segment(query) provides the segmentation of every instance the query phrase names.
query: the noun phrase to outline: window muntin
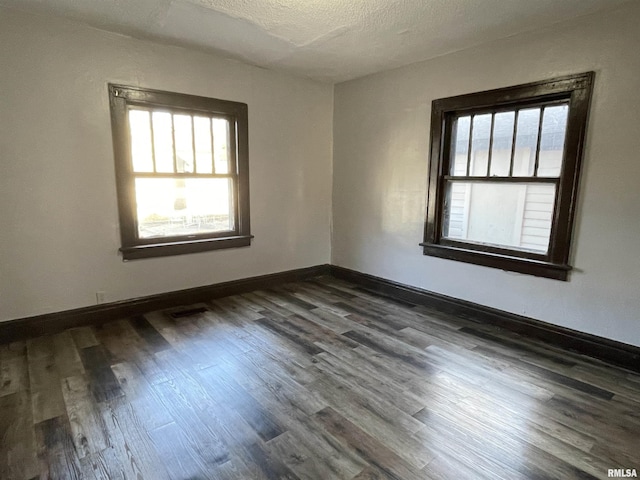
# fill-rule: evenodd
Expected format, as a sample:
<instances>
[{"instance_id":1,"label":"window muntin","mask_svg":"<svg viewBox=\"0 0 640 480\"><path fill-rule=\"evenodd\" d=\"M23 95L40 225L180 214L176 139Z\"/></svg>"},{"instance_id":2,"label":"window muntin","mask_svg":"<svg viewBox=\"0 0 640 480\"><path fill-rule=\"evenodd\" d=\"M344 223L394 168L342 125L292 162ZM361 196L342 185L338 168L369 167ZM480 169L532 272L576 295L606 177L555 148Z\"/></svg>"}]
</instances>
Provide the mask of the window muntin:
<instances>
[{"instance_id":1,"label":"window muntin","mask_svg":"<svg viewBox=\"0 0 640 480\"><path fill-rule=\"evenodd\" d=\"M430 178L428 213L425 229L424 254L431 255L555 278L566 279L568 269L569 245L580 161L593 74L588 73L548 81L434 101L432 116L432 164Z\"/></svg>"},{"instance_id":2,"label":"window muntin","mask_svg":"<svg viewBox=\"0 0 640 480\"><path fill-rule=\"evenodd\" d=\"M176 254L248 245L251 238L249 231L247 112L245 104L201 97L110 85L110 90L119 205L121 225L122 251L125 259Z\"/></svg>"},{"instance_id":3,"label":"window muntin","mask_svg":"<svg viewBox=\"0 0 640 480\"><path fill-rule=\"evenodd\" d=\"M554 207L557 181L560 175L566 131L568 104L554 102L546 105L461 115L453 117L450 165L450 176L446 177L442 238L541 254L547 254L551 235L551 221ZM495 177L506 178L518 177L518 183L495 183ZM528 178L530 183L521 182Z\"/></svg>"},{"instance_id":4,"label":"window muntin","mask_svg":"<svg viewBox=\"0 0 640 480\"><path fill-rule=\"evenodd\" d=\"M139 239L208 235L221 232L235 232L234 199L235 172L229 170L229 121L225 118L186 114L157 109L129 106L128 111L132 166L136 196L136 214L137 234ZM171 178L164 177L158 178L149 177L149 173L165 173L172 174Z\"/></svg>"}]
</instances>

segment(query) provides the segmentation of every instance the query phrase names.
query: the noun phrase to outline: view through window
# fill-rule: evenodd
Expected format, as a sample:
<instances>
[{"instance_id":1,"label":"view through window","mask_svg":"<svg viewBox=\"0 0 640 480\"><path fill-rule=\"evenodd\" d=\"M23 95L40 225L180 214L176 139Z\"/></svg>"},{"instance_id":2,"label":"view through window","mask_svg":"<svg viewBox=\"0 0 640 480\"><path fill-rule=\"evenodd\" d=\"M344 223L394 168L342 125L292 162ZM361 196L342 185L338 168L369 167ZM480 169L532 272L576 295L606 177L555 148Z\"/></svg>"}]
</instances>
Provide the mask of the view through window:
<instances>
[{"instance_id":1,"label":"view through window","mask_svg":"<svg viewBox=\"0 0 640 480\"><path fill-rule=\"evenodd\" d=\"M234 190L233 177L230 173L229 122L226 118L207 117L184 114L176 114L166 111L130 107L128 112L131 141L131 153L135 182L137 223L139 238L168 237L234 230L233 199ZM181 174L171 178L157 173L168 174ZM216 175L213 179L210 174Z\"/></svg>"},{"instance_id":2,"label":"view through window","mask_svg":"<svg viewBox=\"0 0 640 480\"><path fill-rule=\"evenodd\" d=\"M450 177L447 179L443 237L543 253L548 252L556 192L556 183L561 171L568 112L568 103L463 116L455 119ZM518 182L498 183L496 178L516 177Z\"/></svg>"},{"instance_id":3,"label":"view through window","mask_svg":"<svg viewBox=\"0 0 640 480\"><path fill-rule=\"evenodd\" d=\"M249 245L251 237L249 231L247 105L241 103L174 93L110 85L110 92L122 241L122 251L125 259L176 254Z\"/></svg>"}]
</instances>

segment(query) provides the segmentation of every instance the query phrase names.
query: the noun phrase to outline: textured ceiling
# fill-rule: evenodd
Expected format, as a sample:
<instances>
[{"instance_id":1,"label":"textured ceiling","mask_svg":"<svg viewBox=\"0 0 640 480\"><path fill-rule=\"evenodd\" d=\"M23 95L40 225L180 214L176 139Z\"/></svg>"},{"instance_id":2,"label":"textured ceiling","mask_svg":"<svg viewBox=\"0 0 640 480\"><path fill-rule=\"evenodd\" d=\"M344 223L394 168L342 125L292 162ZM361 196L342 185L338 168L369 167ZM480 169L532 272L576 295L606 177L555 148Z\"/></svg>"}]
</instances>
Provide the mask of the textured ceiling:
<instances>
[{"instance_id":1,"label":"textured ceiling","mask_svg":"<svg viewBox=\"0 0 640 480\"><path fill-rule=\"evenodd\" d=\"M332 82L338 82L430 58L600 10L613 8L630 0L0 0L0 5L37 13L65 16L102 29L167 43L209 50L256 65Z\"/></svg>"}]
</instances>

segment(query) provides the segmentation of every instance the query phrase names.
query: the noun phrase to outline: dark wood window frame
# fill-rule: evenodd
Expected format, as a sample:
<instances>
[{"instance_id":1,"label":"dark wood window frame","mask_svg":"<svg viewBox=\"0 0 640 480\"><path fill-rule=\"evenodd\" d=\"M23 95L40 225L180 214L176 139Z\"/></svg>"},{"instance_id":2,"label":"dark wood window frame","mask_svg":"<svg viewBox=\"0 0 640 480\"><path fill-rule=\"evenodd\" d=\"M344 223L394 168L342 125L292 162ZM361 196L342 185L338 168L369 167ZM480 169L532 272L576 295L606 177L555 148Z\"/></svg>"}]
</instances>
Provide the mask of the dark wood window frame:
<instances>
[{"instance_id":1,"label":"dark wood window frame","mask_svg":"<svg viewBox=\"0 0 640 480\"><path fill-rule=\"evenodd\" d=\"M594 72L587 72L533 83L435 100L432 104L430 166L427 213L423 246L423 254L543 277L567 281L571 267L569 263L571 238L576 207L579 178ZM562 165L559 178L553 179L541 179L533 181L557 185L551 227L549 246L546 255L519 250L444 238L442 234L445 190L445 182L450 179L450 171L453 119L465 114L477 114L530 106L552 104L559 101L567 103L569 107ZM514 177L511 172L509 176L484 178L465 177L473 181L514 182L530 181L532 177Z\"/></svg>"},{"instance_id":2,"label":"dark wood window frame","mask_svg":"<svg viewBox=\"0 0 640 480\"><path fill-rule=\"evenodd\" d=\"M191 95L127 86L109 84L109 92L119 214L120 221L121 251L124 260L175 255L229 248L249 246L253 237L250 232L248 131L248 106L243 103ZM229 125L231 170L225 175L208 174L197 174L197 178L230 178L234 186L232 206L234 217L234 229L229 231L147 238L139 238L136 208L135 179L139 174L133 171L128 111L130 106L167 111L228 119ZM195 178L196 174L176 172L164 176L171 178ZM175 169L175 149L174 145L174 165Z\"/></svg>"}]
</instances>

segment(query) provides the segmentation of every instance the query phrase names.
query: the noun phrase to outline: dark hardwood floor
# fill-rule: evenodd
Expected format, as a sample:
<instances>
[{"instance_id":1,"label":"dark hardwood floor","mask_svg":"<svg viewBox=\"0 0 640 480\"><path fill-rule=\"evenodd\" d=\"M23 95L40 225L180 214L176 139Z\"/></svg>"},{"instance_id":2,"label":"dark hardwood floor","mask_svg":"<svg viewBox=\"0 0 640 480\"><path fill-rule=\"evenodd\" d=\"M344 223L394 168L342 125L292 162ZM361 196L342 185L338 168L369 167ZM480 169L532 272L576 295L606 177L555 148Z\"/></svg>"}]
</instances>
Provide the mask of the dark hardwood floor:
<instances>
[{"instance_id":1,"label":"dark hardwood floor","mask_svg":"<svg viewBox=\"0 0 640 480\"><path fill-rule=\"evenodd\" d=\"M314 280L144 315L0 346L0 477L4 479L323 479L538 479L607 478L609 469L640 468L640 376L477 323L375 295L328 276Z\"/></svg>"}]
</instances>

